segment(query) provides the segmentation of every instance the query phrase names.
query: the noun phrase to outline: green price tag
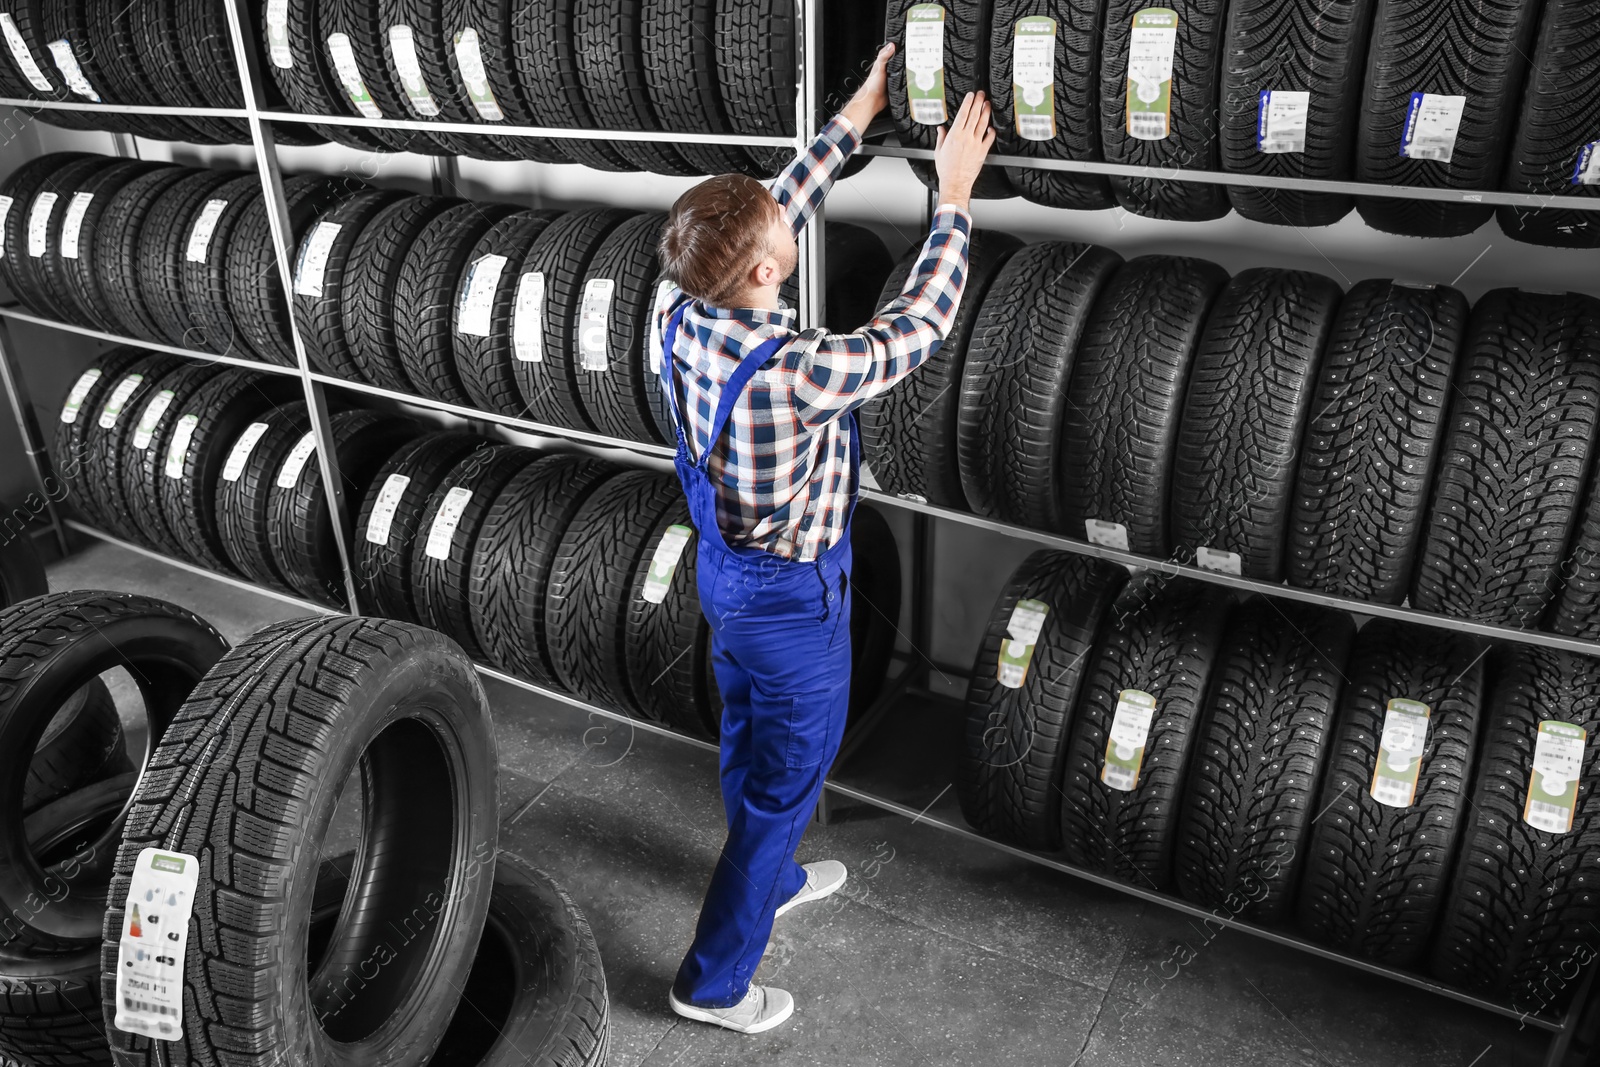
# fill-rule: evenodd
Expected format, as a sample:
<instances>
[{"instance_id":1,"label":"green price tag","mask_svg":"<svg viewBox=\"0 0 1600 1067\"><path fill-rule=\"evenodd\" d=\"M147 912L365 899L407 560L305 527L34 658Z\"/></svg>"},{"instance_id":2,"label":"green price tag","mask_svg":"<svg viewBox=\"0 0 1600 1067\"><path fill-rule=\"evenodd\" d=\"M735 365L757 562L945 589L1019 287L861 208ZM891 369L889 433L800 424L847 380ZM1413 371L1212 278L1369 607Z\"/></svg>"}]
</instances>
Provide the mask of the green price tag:
<instances>
[{"instance_id":1,"label":"green price tag","mask_svg":"<svg viewBox=\"0 0 1600 1067\"><path fill-rule=\"evenodd\" d=\"M663 603L669 591L674 575L684 549L693 536L693 530L687 525L675 524L668 527L657 545L643 586L642 595L643 600L652 604Z\"/></svg>"},{"instance_id":2,"label":"green price tag","mask_svg":"<svg viewBox=\"0 0 1600 1067\"><path fill-rule=\"evenodd\" d=\"M1575 811L1587 732L1577 725L1550 720L1540 722L1536 737L1532 772L1523 817L1528 824L1546 832L1561 834L1571 830Z\"/></svg>"},{"instance_id":3,"label":"green price tag","mask_svg":"<svg viewBox=\"0 0 1600 1067\"><path fill-rule=\"evenodd\" d=\"M1108 736L1101 781L1110 788L1121 791L1132 791L1137 785L1150 729L1155 715L1156 701L1152 695L1142 691L1129 689L1121 692Z\"/></svg>"},{"instance_id":4,"label":"green price tag","mask_svg":"<svg viewBox=\"0 0 1600 1067\"><path fill-rule=\"evenodd\" d=\"M1171 92L1179 19L1178 12L1170 8L1148 8L1135 13L1129 47L1127 90L1127 132L1132 138L1144 140L1163 140L1171 134Z\"/></svg>"},{"instance_id":5,"label":"green price tag","mask_svg":"<svg viewBox=\"0 0 1600 1067\"><path fill-rule=\"evenodd\" d=\"M920 124L941 125L948 120L945 92L944 61L944 37L945 9L935 2L913 5L906 13L905 42L905 81L912 120Z\"/></svg>"},{"instance_id":6,"label":"green price tag","mask_svg":"<svg viewBox=\"0 0 1600 1067\"><path fill-rule=\"evenodd\" d=\"M1007 638L1002 642L998 666L997 678L1002 686L1015 689L1023 686L1049 607L1044 602L1036 600L1019 600L1014 607L1008 626Z\"/></svg>"},{"instance_id":7,"label":"green price tag","mask_svg":"<svg viewBox=\"0 0 1600 1067\"><path fill-rule=\"evenodd\" d=\"M1425 703L1396 697L1390 700L1387 706L1379 750L1369 791L1371 796L1380 803L1392 807L1408 807L1414 802L1421 761L1425 746L1430 709Z\"/></svg>"},{"instance_id":8,"label":"green price tag","mask_svg":"<svg viewBox=\"0 0 1600 1067\"><path fill-rule=\"evenodd\" d=\"M1013 96L1015 121L1018 134L1023 140L1048 141L1056 136L1054 80L1057 22L1046 16L1033 16L1018 20L1014 26L1013 64Z\"/></svg>"}]
</instances>

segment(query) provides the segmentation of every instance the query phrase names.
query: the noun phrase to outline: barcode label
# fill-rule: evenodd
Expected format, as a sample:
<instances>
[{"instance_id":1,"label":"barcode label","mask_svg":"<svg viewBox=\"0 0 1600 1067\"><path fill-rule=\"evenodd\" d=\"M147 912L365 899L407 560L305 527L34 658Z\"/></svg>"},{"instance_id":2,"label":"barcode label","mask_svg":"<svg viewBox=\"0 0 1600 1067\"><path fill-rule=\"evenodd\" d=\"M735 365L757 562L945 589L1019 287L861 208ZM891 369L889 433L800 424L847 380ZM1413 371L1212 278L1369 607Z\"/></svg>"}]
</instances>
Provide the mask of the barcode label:
<instances>
[{"instance_id":1,"label":"barcode label","mask_svg":"<svg viewBox=\"0 0 1600 1067\"><path fill-rule=\"evenodd\" d=\"M509 261L505 255L491 254L479 258L471 267L458 302L458 333L484 337L490 336L493 305L502 274Z\"/></svg>"},{"instance_id":2,"label":"barcode label","mask_svg":"<svg viewBox=\"0 0 1600 1067\"><path fill-rule=\"evenodd\" d=\"M210 244L221 215L228 205L227 200L213 199L208 201L195 221L186 250L186 261L206 264Z\"/></svg>"},{"instance_id":3,"label":"barcode label","mask_svg":"<svg viewBox=\"0 0 1600 1067\"><path fill-rule=\"evenodd\" d=\"M948 116L944 88L944 47L945 9L937 3L921 3L907 9L904 35L905 81L912 119L915 123L936 125L946 123Z\"/></svg>"},{"instance_id":4,"label":"barcode label","mask_svg":"<svg viewBox=\"0 0 1600 1067\"><path fill-rule=\"evenodd\" d=\"M296 268L294 290L297 295L319 297L323 295L323 281L333 245L342 228L341 224L324 221L319 221L301 248Z\"/></svg>"},{"instance_id":5,"label":"barcode label","mask_svg":"<svg viewBox=\"0 0 1600 1067\"><path fill-rule=\"evenodd\" d=\"M1310 93L1306 91L1263 90L1260 95L1260 104L1258 132L1258 150L1264 154L1304 153L1309 119Z\"/></svg>"},{"instance_id":6,"label":"barcode label","mask_svg":"<svg viewBox=\"0 0 1600 1067\"><path fill-rule=\"evenodd\" d=\"M269 424L265 422L256 422L251 424L236 442L229 455L223 471L223 479L228 482L235 482L241 477L246 465L258 442L269 428Z\"/></svg>"},{"instance_id":7,"label":"barcode label","mask_svg":"<svg viewBox=\"0 0 1600 1067\"><path fill-rule=\"evenodd\" d=\"M403 90L418 114L428 117L436 117L440 111L432 96L421 69L416 49L413 31L409 25L397 24L389 29L389 37L394 63L400 78Z\"/></svg>"},{"instance_id":8,"label":"barcode label","mask_svg":"<svg viewBox=\"0 0 1600 1067\"><path fill-rule=\"evenodd\" d=\"M49 225L54 206L60 197L56 192L43 192L35 199L29 217L27 250L30 257L37 258L41 257L47 252Z\"/></svg>"},{"instance_id":9,"label":"barcode label","mask_svg":"<svg viewBox=\"0 0 1600 1067\"><path fill-rule=\"evenodd\" d=\"M69 88L78 95L97 103L102 99L87 80L77 60L70 42L66 38L50 43L48 47Z\"/></svg>"},{"instance_id":10,"label":"barcode label","mask_svg":"<svg viewBox=\"0 0 1600 1067\"><path fill-rule=\"evenodd\" d=\"M61 256L70 259L78 259L81 230L86 213L94 198L94 193L78 192L72 198L63 222L61 237Z\"/></svg>"},{"instance_id":11,"label":"barcode label","mask_svg":"<svg viewBox=\"0 0 1600 1067\"><path fill-rule=\"evenodd\" d=\"M1552 833L1566 833L1570 828L1571 809L1536 800L1529 802L1524 820L1536 828Z\"/></svg>"},{"instance_id":12,"label":"barcode label","mask_svg":"<svg viewBox=\"0 0 1600 1067\"><path fill-rule=\"evenodd\" d=\"M0 13L0 29L3 33L12 55L18 66L34 89L42 93L50 93L54 88L38 64L10 13Z\"/></svg>"},{"instance_id":13,"label":"barcode label","mask_svg":"<svg viewBox=\"0 0 1600 1067\"><path fill-rule=\"evenodd\" d=\"M308 431L299 440L286 458L280 470L275 484L280 488L289 489L295 486L307 462L316 449L315 431Z\"/></svg>"},{"instance_id":14,"label":"barcode label","mask_svg":"<svg viewBox=\"0 0 1600 1067\"><path fill-rule=\"evenodd\" d=\"M1129 133L1138 140L1158 140L1168 138L1170 130L1169 118L1166 114L1146 113L1135 113L1129 115Z\"/></svg>"},{"instance_id":15,"label":"barcode label","mask_svg":"<svg viewBox=\"0 0 1600 1067\"><path fill-rule=\"evenodd\" d=\"M424 551L429 557L439 560L449 559L451 543L467 506L473 497L472 490L459 486L450 488L435 516Z\"/></svg>"},{"instance_id":16,"label":"barcode label","mask_svg":"<svg viewBox=\"0 0 1600 1067\"><path fill-rule=\"evenodd\" d=\"M1451 162L1466 102L1466 96L1414 92L1411 97L1405 132L1399 155L1408 158L1446 163Z\"/></svg>"},{"instance_id":17,"label":"barcode label","mask_svg":"<svg viewBox=\"0 0 1600 1067\"><path fill-rule=\"evenodd\" d=\"M513 343L517 361L541 362L543 354L543 338L542 334L545 292L545 279L542 272L531 272L520 277L513 320Z\"/></svg>"},{"instance_id":18,"label":"barcode label","mask_svg":"<svg viewBox=\"0 0 1600 1067\"><path fill-rule=\"evenodd\" d=\"M374 505L365 536L369 543L387 545L394 518L404 493L412 478L395 472L387 478Z\"/></svg>"},{"instance_id":19,"label":"barcode label","mask_svg":"<svg viewBox=\"0 0 1600 1067\"><path fill-rule=\"evenodd\" d=\"M482 57L478 32L470 26L457 35L455 41L455 53L463 83L478 115L486 121L501 121L504 117L490 86Z\"/></svg>"}]
</instances>

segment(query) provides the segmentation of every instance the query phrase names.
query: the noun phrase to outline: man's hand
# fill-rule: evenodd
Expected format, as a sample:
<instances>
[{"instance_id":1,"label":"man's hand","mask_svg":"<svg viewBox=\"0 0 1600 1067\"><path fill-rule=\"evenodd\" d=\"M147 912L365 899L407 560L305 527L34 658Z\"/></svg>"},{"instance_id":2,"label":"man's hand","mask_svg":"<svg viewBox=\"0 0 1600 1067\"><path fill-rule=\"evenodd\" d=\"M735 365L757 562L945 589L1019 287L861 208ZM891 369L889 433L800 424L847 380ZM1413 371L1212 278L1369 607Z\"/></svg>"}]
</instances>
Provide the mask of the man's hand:
<instances>
[{"instance_id":1,"label":"man's hand","mask_svg":"<svg viewBox=\"0 0 1600 1067\"><path fill-rule=\"evenodd\" d=\"M971 191L996 137L991 121L991 105L984 92L968 93L949 128L939 130L934 164L940 180L940 202L968 210Z\"/></svg>"},{"instance_id":2,"label":"man's hand","mask_svg":"<svg viewBox=\"0 0 1600 1067\"><path fill-rule=\"evenodd\" d=\"M864 82L840 113L852 123L858 133L864 135L868 127L874 119L888 104L887 67L896 47L892 41L882 46Z\"/></svg>"}]
</instances>

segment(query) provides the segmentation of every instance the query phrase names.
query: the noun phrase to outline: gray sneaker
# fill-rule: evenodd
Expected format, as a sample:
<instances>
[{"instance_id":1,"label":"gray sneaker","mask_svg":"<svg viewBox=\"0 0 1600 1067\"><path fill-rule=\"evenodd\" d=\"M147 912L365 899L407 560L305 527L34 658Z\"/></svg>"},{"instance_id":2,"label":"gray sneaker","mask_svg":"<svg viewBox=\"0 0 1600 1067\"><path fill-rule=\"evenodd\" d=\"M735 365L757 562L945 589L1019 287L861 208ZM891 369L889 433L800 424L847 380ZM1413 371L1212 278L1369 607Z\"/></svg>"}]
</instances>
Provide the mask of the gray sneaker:
<instances>
[{"instance_id":1,"label":"gray sneaker","mask_svg":"<svg viewBox=\"0 0 1600 1067\"><path fill-rule=\"evenodd\" d=\"M794 999L787 991L752 984L741 1002L728 1008L702 1008L684 1003L669 991L669 1003L674 1012L688 1019L704 1022L746 1034L756 1034L772 1029L789 1019L794 1010Z\"/></svg>"},{"instance_id":2,"label":"gray sneaker","mask_svg":"<svg viewBox=\"0 0 1600 1067\"><path fill-rule=\"evenodd\" d=\"M803 865L807 875L805 885L775 911L775 917L780 917L797 906L830 896L843 886L847 879L847 870L844 864L838 861L825 860Z\"/></svg>"}]
</instances>

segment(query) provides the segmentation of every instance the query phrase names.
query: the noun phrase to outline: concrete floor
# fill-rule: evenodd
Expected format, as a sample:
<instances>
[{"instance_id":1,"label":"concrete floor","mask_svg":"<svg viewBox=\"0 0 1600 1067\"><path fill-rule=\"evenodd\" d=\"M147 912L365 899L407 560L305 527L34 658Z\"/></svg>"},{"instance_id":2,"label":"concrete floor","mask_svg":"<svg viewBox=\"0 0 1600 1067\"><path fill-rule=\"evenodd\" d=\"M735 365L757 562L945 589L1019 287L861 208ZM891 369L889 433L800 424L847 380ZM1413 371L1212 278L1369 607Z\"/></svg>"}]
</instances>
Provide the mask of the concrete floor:
<instances>
[{"instance_id":1,"label":"concrete floor","mask_svg":"<svg viewBox=\"0 0 1600 1067\"><path fill-rule=\"evenodd\" d=\"M794 992L798 1011L788 1024L763 1036L743 1037L678 1019L666 1008L666 991L687 942L722 836L715 756L489 681L501 753L501 846L551 871L584 907L599 939L612 999L612 1065L1038 1065L1097 1067L1334 1067L1399 1064L1433 1067L1497 1067L1539 1063L1546 1045L1540 1033L1408 987L1228 930L1215 935L1185 917L875 809L855 807L808 835L801 859L833 857L849 865L852 880L840 895L781 919L759 976ZM292 605L223 585L112 546L98 544L51 568L52 589L111 588L160 596L195 610L235 641L268 622L299 613Z\"/></svg>"}]
</instances>

